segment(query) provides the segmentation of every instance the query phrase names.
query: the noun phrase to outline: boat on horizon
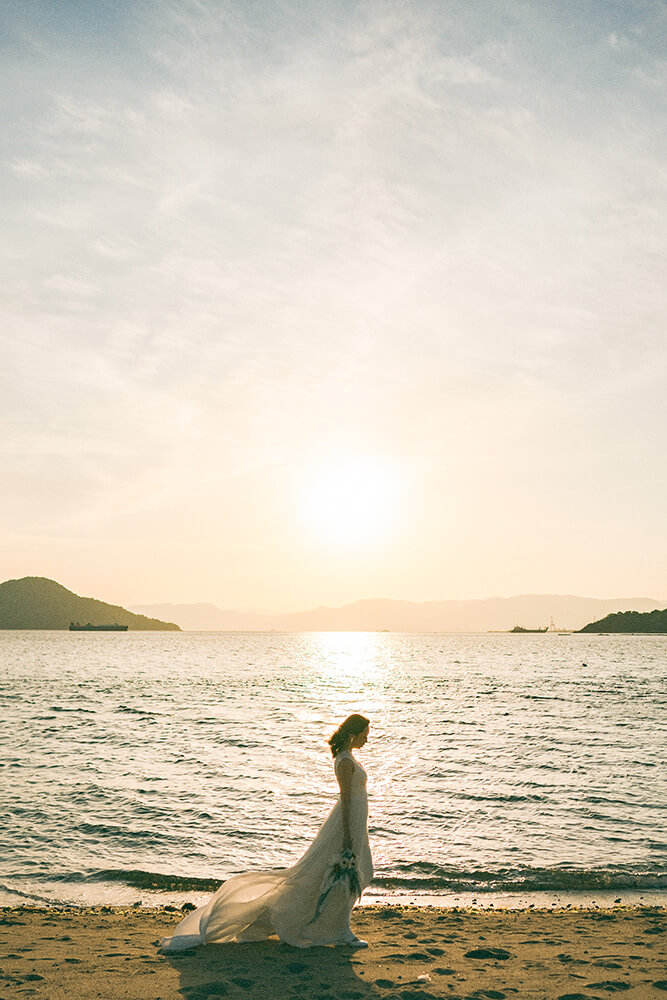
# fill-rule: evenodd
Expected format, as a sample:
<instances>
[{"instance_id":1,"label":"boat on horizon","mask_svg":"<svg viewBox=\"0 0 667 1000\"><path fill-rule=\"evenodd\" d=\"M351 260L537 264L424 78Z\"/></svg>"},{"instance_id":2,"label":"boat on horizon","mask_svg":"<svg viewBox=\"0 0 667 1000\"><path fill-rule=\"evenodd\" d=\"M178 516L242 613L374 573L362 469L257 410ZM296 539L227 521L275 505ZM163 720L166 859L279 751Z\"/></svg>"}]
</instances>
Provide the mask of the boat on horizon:
<instances>
[{"instance_id":1,"label":"boat on horizon","mask_svg":"<svg viewBox=\"0 0 667 1000\"><path fill-rule=\"evenodd\" d=\"M572 634L571 630L558 627L555 625L553 617L551 617L549 626L541 628L528 628L520 625L516 625L511 629L507 631L511 634L543 634L547 633L551 634L566 635Z\"/></svg>"},{"instance_id":2,"label":"boat on horizon","mask_svg":"<svg viewBox=\"0 0 667 1000\"><path fill-rule=\"evenodd\" d=\"M129 626L116 623L96 625L89 622L85 624L70 622L69 629L71 631L92 631L96 632L101 631L127 631Z\"/></svg>"}]
</instances>

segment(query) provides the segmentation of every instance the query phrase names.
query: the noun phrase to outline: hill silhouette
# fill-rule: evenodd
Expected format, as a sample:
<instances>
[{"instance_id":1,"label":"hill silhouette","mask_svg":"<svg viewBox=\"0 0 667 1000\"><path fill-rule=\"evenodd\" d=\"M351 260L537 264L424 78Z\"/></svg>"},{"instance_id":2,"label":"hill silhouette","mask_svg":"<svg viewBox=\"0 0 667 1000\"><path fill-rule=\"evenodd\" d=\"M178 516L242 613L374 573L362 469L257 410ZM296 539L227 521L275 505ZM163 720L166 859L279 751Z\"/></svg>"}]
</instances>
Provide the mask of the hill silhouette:
<instances>
[{"instance_id":1,"label":"hill silhouette","mask_svg":"<svg viewBox=\"0 0 667 1000\"><path fill-rule=\"evenodd\" d=\"M667 609L662 610L655 610L648 613L642 613L635 611L627 611L610 614L600 620L588 624L579 631L586 633L667 633Z\"/></svg>"},{"instance_id":2,"label":"hill silhouette","mask_svg":"<svg viewBox=\"0 0 667 1000\"><path fill-rule=\"evenodd\" d=\"M546 594L471 600L432 601L420 603L388 599L365 599L339 607L321 607L306 611L278 614L225 610L210 604L162 604L133 606L134 611L174 620L186 631L212 630L229 631L338 631L451 632L508 631L518 622L529 628L546 627L552 616L557 626L569 629L580 629L590 621L616 611L632 608L639 611L651 611L662 606L661 601L644 598L598 599L574 596Z\"/></svg>"},{"instance_id":3,"label":"hill silhouette","mask_svg":"<svg viewBox=\"0 0 667 1000\"><path fill-rule=\"evenodd\" d=\"M0 629L68 629L70 622L92 623L98 625L120 624L127 625L132 630L180 630L178 625L131 612L122 607L109 604L95 599L78 596L54 580L40 577L26 577L0 583Z\"/></svg>"}]
</instances>

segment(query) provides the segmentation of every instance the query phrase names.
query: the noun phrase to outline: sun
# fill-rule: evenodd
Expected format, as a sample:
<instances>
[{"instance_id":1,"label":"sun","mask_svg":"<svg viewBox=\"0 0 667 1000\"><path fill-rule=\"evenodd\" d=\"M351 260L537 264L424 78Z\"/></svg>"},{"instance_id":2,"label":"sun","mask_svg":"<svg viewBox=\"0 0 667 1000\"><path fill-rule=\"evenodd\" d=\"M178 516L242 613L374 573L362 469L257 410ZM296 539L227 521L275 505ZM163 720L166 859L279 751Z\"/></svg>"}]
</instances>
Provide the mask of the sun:
<instances>
[{"instance_id":1,"label":"sun","mask_svg":"<svg viewBox=\"0 0 667 1000\"><path fill-rule=\"evenodd\" d=\"M336 546L360 546L377 542L390 532L396 513L398 489L398 477L390 462L374 456L354 456L320 463L310 468L304 478L301 499L301 517L310 535L320 542Z\"/></svg>"}]
</instances>

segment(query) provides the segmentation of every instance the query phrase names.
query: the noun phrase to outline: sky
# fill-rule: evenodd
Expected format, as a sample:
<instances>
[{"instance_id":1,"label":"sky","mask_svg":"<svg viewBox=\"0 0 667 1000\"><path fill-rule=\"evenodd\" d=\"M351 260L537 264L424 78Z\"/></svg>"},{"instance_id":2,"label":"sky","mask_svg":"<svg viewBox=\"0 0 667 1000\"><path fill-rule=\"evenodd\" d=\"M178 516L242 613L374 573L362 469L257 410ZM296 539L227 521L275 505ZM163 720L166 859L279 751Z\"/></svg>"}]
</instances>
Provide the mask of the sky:
<instances>
[{"instance_id":1,"label":"sky","mask_svg":"<svg viewBox=\"0 0 667 1000\"><path fill-rule=\"evenodd\" d=\"M222 607L289 611L377 596L419 601L536 592L667 598L667 334L664 286L667 207L665 3L654 0L529 0L294 0L12 0L0 7L0 170L2 284L0 288L0 579L48 575L76 592L121 604L210 601Z\"/></svg>"}]
</instances>

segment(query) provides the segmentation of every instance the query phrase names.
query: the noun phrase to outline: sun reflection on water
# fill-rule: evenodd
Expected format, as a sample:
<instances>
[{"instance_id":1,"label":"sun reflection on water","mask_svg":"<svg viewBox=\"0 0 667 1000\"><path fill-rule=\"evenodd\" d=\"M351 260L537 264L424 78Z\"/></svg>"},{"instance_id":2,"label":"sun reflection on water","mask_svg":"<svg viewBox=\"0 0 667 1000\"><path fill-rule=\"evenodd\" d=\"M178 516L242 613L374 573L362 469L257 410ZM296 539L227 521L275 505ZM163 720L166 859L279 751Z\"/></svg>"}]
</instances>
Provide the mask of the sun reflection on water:
<instances>
[{"instance_id":1,"label":"sun reflection on water","mask_svg":"<svg viewBox=\"0 0 667 1000\"><path fill-rule=\"evenodd\" d=\"M300 647L299 655L306 669L312 701L309 717L303 716L302 722L316 731L324 729L328 734L351 713L361 713L370 719L369 743L358 753L358 758L368 772L373 792L383 798L387 795L391 777L388 762L396 748L396 738L391 721L392 712L391 691L396 684L395 637L373 632L303 633L297 637Z\"/></svg>"},{"instance_id":2,"label":"sun reflection on water","mask_svg":"<svg viewBox=\"0 0 667 1000\"><path fill-rule=\"evenodd\" d=\"M336 633L312 633L299 635L300 654L311 695L315 697L322 716L331 719L342 718L355 711L375 718L382 710L386 701L386 691L392 669L390 651L382 634L367 632L340 632Z\"/></svg>"},{"instance_id":3,"label":"sun reflection on water","mask_svg":"<svg viewBox=\"0 0 667 1000\"><path fill-rule=\"evenodd\" d=\"M376 678L381 669L381 661L385 660L382 654L386 652L382 647L382 635L371 632L329 632L303 635L304 644L311 647L308 654L321 670L340 677L357 680L361 682L371 681Z\"/></svg>"}]
</instances>

